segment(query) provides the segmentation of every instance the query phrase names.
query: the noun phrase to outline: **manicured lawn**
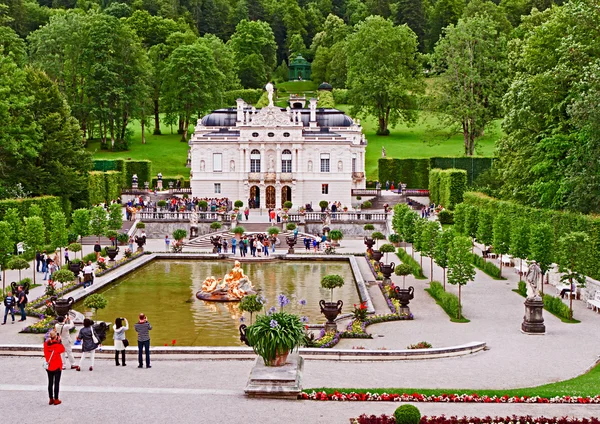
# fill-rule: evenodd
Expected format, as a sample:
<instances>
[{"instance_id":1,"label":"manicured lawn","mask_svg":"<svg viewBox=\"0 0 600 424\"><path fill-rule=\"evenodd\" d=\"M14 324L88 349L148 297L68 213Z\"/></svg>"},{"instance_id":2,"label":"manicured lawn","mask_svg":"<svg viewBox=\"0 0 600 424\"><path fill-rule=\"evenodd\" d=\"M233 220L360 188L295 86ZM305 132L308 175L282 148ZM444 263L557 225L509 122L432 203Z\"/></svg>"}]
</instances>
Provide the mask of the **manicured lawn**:
<instances>
[{"instance_id":1,"label":"manicured lawn","mask_svg":"<svg viewBox=\"0 0 600 424\"><path fill-rule=\"evenodd\" d=\"M174 134L171 134L170 128L162 124L161 129L164 135L156 136L152 135L153 125L150 129L146 128L146 144L141 144L141 128L137 121L129 126L134 132L129 151L113 152L104 150L100 150L100 140L96 140L88 142L88 150L93 153L95 159L115 159L119 158L136 160L147 159L152 161L152 172L154 176L160 171L165 177L181 175L189 179L190 169L185 167L187 158L188 144L180 141L182 135L176 134L177 128L174 128ZM193 132L193 127L190 127L190 131Z\"/></svg>"},{"instance_id":2,"label":"manicured lawn","mask_svg":"<svg viewBox=\"0 0 600 424\"><path fill-rule=\"evenodd\" d=\"M288 92L297 93L307 91L315 91L319 85L317 82L309 81L289 81L285 82L276 84L278 89L284 88Z\"/></svg>"},{"instance_id":3,"label":"manicured lawn","mask_svg":"<svg viewBox=\"0 0 600 424\"><path fill-rule=\"evenodd\" d=\"M462 135L456 134L449 138L439 130L440 122L432 112L422 112L418 121L414 126L409 127L404 124L400 124L394 128L390 128L390 136L376 136L376 119L372 117L361 121L368 143L365 166L368 180L378 180L378 161L382 156L382 147L385 147L387 158L411 158L446 157L450 156L459 157L464 156L464 147ZM486 135L479 140L476 149L476 156L492 157L495 147L495 143L502 134L499 120L486 130ZM340 104L339 109L349 112L350 106Z\"/></svg>"},{"instance_id":4,"label":"manicured lawn","mask_svg":"<svg viewBox=\"0 0 600 424\"><path fill-rule=\"evenodd\" d=\"M337 391L364 393L405 393L409 394L416 393L427 395L458 394L473 394L493 396L526 396L530 397L537 396L546 398L550 398L558 396L588 396L592 397L600 394L600 366L596 366L587 373L569 380L528 388L501 390L448 389L425 389L401 388L348 389L334 388L305 389L304 392L323 391L330 393Z\"/></svg>"}]
</instances>

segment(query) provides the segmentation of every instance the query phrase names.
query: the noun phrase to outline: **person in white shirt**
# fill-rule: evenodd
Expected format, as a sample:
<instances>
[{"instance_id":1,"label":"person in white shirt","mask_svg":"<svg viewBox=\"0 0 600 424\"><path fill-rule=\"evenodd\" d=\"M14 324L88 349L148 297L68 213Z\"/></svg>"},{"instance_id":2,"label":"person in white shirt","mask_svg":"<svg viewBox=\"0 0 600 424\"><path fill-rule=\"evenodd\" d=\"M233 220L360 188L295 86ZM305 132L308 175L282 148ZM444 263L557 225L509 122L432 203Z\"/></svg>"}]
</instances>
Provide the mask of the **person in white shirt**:
<instances>
[{"instance_id":1,"label":"person in white shirt","mask_svg":"<svg viewBox=\"0 0 600 424\"><path fill-rule=\"evenodd\" d=\"M57 319L59 323L55 324L55 329L60 338L61 342L65 349L65 350L62 354L63 371L66 369L66 362L65 357L67 357L70 363L71 369L76 369L79 367L75 363L75 359L72 353L72 343L70 335L70 330L75 327L71 321L69 317L59 316Z\"/></svg>"},{"instance_id":2,"label":"person in white shirt","mask_svg":"<svg viewBox=\"0 0 600 424\"><path fill-rule=\"evenodd\" d=\"M255 243L256 248L256 252L257 252L259 257L260 257L262 252L263 252L263 247L264 247L261 241L257 239Z\"/></svg>"},{"instance_id":3,"label":"person in white shirt","mask_svg":"<svg viewBox=\"0 0 600 424\"><path fill-rule=\"evenodd\" d=\"M88 264L83 268L84 278L84 283L83 285L85 289L93 283L93 272L94 270L92 266L92 262L88 260Z\"/></svg>"}]
</instances>

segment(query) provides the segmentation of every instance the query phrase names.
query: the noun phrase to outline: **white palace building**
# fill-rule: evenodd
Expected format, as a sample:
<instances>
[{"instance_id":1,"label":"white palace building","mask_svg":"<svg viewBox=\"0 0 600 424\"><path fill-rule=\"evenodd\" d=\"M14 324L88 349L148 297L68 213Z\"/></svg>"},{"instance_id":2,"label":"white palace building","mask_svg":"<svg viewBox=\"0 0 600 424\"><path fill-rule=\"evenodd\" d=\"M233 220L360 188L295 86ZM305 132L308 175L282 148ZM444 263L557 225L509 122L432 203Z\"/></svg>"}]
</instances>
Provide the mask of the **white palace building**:
<instances>
[{"instance_id":1,"label":"white palace building","mask_svg":"<svg viewBox=\"0 0 600 424\"><path fill-rule=\"evenodd\" d=\"M311 203L316 210L320 200L337 201L351 208L351 189L365 189L365 149L367 143L360 124L339 110L317 108L317 99L310 99L308 109L283 109L273 105L270 92L270 105L261 109L248 106L242 99L237 99L237 108L218 109L200 119L190 140L190 176L192 196L202 198L225 197L233 201L242 200L246 206L251 198L256 208L279 208L288 200L296 207Z\"/></svg>"}]
</instances>

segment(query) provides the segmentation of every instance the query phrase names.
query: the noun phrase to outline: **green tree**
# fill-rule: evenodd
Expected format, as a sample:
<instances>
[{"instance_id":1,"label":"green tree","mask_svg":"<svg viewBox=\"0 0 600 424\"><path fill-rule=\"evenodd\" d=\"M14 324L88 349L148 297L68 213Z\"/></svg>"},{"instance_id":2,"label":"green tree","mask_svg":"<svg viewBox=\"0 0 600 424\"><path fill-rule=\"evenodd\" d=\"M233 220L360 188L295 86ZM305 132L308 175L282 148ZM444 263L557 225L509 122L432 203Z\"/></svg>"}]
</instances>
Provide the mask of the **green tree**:
<instances>
[{"instance_id":1,"label":"green tree","mask_svg":"<svg viewBox=\"0 0 600 424\"><path fill-rule=\"evenodd\" d=\"M419 218L416 212L411 210L407 212L404 216L402 224L402 232L403 238L406 243L414 243L415 239L415 228L416 222ZM414 260L414 248L415 247L411 248L411 253ZM407 246L405 244L405 251Z\"/></svg>"},{"instance_id":2,"label":"green tree","mask_svg":"<svg viewBox=\"0 0 600 424\"><path fill-rule=\"evenodd\" d=\"M478 242L484 245L484 250L487 250L487 247L493 244L493 216L491 212L485 210L481 210L478 215L478 223L476 235L476 238Z\"/></svg>"},{"instance_id":3,"label":"green tree","mask_svg":"<svg viewBox=\"0 0 600 424\"><path fill-rule=\"evenodd\" d=\"M454 285L458 285L458 292L459 306L457 320L462 317L461 291L461 287L474 279L476 274L474 265L470 257L471 241L468 237L462 236L458 236L453 239L448 252L448 282Z\"/></svg>"},{"instance_id":4,"label":"green tree","mask_svg":"<svg viewBox=\"0 0 600 424\"><path fill-rule=\"evenodd\" d=\"M97 206L92 209L90 215L90 220L89 227L90 233L97 236L99 243L101 235L105 235L108 229L108 223L107 214L103 207Z\"/></svg>"},{"instance_id":5,"label":"green tree","mask_svg":"<svg viewBox=\"0 0 600 424\"><path fill-rule=\"evenodd\" d=\"M520 259L520 263L519 267L521 273L522 271L522 261L527 258L529 254L530 224L526 219L520 219L515 222L513 222L510 237L510 253L512 256Z\"/></svg>"},{"instance_id":6,"label":"green tree","mask_svg":"<svg viewBox=\"0 0 600 424\"><path fill-rule=\"evenodd\" d=\"M557 257L560 272L564 273L560 280L564 281L568 281L571 288L574 283L584 288L586 284L585 272L590 257L590 241L588 235L582 232L571 232L558 239L558 246ZM574 296L569 296L570 300L569 309L570 307L570 319L574 318L573 317L572 300Z\"/></svg>"},{"instance_id":7,"label":"green tree","mask_svg":"<svg viewBox=\"0 0 600 424\"><path fill-rule=\"evenodd\" d=\"M277 46L272 28L266 22L242 20L236 27L235 33L231 37L229 43L234 53L239 73L239 78L243 86L249 88L261 88L266 82L277 63L276 56ZM252 72L245 71L244 66L249 66Z\"/></svg>"},{"instance_id":8,"label":"green tree","mask_svg":"<svg viewBox=\"0 0 600 424\"><path fill-rule=\"evenodd\" d=\"M26 253L32 256L35 265L35 253L41 250L45 244L46 240L45 235L46 230L43 219L40 217L34 216L32 217L25 218L24 238L26 249ZM34 266L33 279L34 285L36 282L36 274Z\"/></svg>"},{"instance_id":9,"label":"green tree","mask_svg":"<svg viewBox=\"0 0 600 424\"><path fill-rule=\"evenodd\" d=\"M444 289L445 291L446 279L446 273L448 265L448 253L452 242L456 234L453 229L449 229L441 232L441 233L437 240L434 252L434 259L437 265L443 269L443 279Z\"/></svg>"},{"instance_id":10,"label":"green tree","mask_svg":"<svg viewBox=\"0 0 600 424\"><path fill-rule=\"evenodd\" d=\"M438 241L441 236L441 229L440 225L438 221L426 221L423 227L422 232L422 253L430 258L430 281L433 281L433 261L435 256L436 248Z\"/></svg>"},{"instance_id":11,"label":"green tree","mask_svg":"<svg viewBox=\"0 0 600 424\"><path fill-rule=\"evenodd\" d=\"M394 26L390 21L378 16L371 16L357 26L357 31L348 37L347 51L348 55L348 72L347 83L354 114L358 116L373 116L377 118L377 135L389 135L388 126L393 126L400 121L411 123L416 120L416 94L423 92L423 75L417 53L417 36L406 26Z\"/></svg>"},{"instance_id":12,"label":"green tree","mask_svg":"<svg viewBox=\"0 0 600 424\"><path fill-rule=\"evenodd\" d=\"M7 56L10 55L16 64L23 67L27 61L27 47L24 40L18 36L18 34L12 29L6 26L0 26L0 53Z\"/></svg>"},{"instance_id":13,"label":"green tree","mask_svg":"<svg viewBox=\"0 0 600 424\"><path fill-rule=\"evenodd\" d=\"M546 223L542 223L535 225L531 225L529 242L530 258L538 263L542 271L541 282L542 294L543 292L543 283L544 277L552 265L553 261L554 234L551 226Z\"/></svg>"},{"instance_id":14,"label":"green tree","mask_svg":"<svg viewBox=\"0 0 600 424\"><path fill-rule=\"evenodd\" d=\"M71 232L77 235L82 238L90 234L90 209L76 209L72 214Z\"/></svg>"},{"instance_id":15,"label":"green tree","mask_svg":"<svg viewBox=\"0 0 600 424\"><path fill-rule=\"evenodd\" d=\"M469 237L473 240L477 237L477 230L479 222L479 210L473 206L468 206L467 213L465 218L464 229L464 234Z\"/></svg>"},{"instance_id":16,"label":"green tree","mask_svg":"<svg viewBox=\"0 0 600 424\"><path fill-rule=\"evenodd\" d=\"M459 20L456 26L451 25L444 29L444 36L436 45L433 57L434 66L442 71L441 84L436 92L435 103L438 110L443 113L443 123L447 126L453 126L463 137L465 155L473 156L477 138L483 135L486 127L491 121L501 116L501 100L507 89L507 43L505 35L494 28L494 22L488 15L477 15L472 17Z\"/></svg>"},{"instance_id":17,"label":"green tree","mask_svg":"<svg viewBox=\"0 0 600 424\"><path fill-rule=\"evenodd\" d=\"M461 0L440 0L435 2L435 5L430 9L428 23L429 23L428 38L428 43L429 51L433 51L435 45L443 34L443 29L447 27L451 24L456 24L461 16L465 6L465 2Z\"/></svg>"},{"instance_id":18,"label":"green tree","mask_svg":"<svg viewBox=\"0 0 600 424\"><path fill-rule=\"evenodd\" d=\"M493 225L493 242L494 250L500 257L500 275L502 278L502 256L509 253L511 241L511 224L509 218L503 213L501 212L496 214Z\"/></svg>"},{"instance_id":19,"label":"green tree","mask_svg":"<svg viewBox=\"0 0 600 424\"><path fill-rule=\"evenodd\" d=\"M68 245L69 242L68 237L68 233L66 225L66 220L65 216L63 212L55 212L51 214L50 225L50 240L52 245L56 248L56 247L60 248L60 256L62 259L62 248Z\"/></svg>"},{"instance_id":20,"label":"green tree","mask_svg":"<svg viewBox=\"0 0 600 424\"><path fill-rule=\"evenodd\" d=\"M213 55L209 48L202 44L197 43L193 45L186 45L176 48L168 59L163 71L163 91L167 112L179 115L183 121L183 132L181 141L186 141L191 118L201 112L210 110L219 104L224 82L224 75L218 69Z\"/></svg>"},{"instance_id":21,"label":"green tree","mask_svg":"<svg viewBox=\"0 0 600 424\"><path fill-rule=\"evenodd\" d=\"M453 228L456 233L460 235L465 235L465 225L470 206L465 203L461 203L455 206L454 215L453 214L454 223Z\"/></svg>"},{"instance_id":22,"label":"green tree","mask_svg":"<svg viewBox=\"0 0 600 424\"><path fill-rule=\"evenodd\" d=\"M23 241L23 222L20 215L18 209L14 208L9 208L6 212L4 217L4 221L8 224L11 230L10 234L13 245L19 242Z\"/></svg>"},{"instance_id":23,"label":"green tree","mask_svg":"<svg viewBox=\"0 0 600 424\"><path fill-rule=\"evenodd\" d=\"M413 240L412 251L418 251L420 258L420 266L422 270L423 249L424 249L425 240L423 235L423 231L425 227L427 220L423 218L416 218L414 225L414 236Z\"/></svg>"},{"instance_id":24,"label":"green tree","mask_svg":"<svg viewBox=\"0 0 600 424\"><path fill-rule=\"evenodd\" d=\"M116 231L119 231L123 225L123 220L122 209L121 205L117 203L114 203L109 206L108 225L108 229Z\"/></svg>"},{"instance_id":25,"label":"green tree","mask_svg":"<svg viewBox=\"0 0 600 424\"><path fill-rule=\"evenodd\" d=\"M403 222L404 216L412 210L406 203L399 203L393 207L394 214L392 218L392 227L395 233L403 237Z\"/></svg>"},{"instance_id":26,"label":"green tree","mask_svg":"<svg viewBox=\"0 0 600 424\"><path fill-rule=\"evenodd\" d=\"M394 23L397 25L401 25L405 24L417 35L419 51L423 53L425 52L425 38L427 30L427 22L425 6L423 0L400 0L394 4Z\"/></svg>"},{"instance_id":27,"label":"green tree","mask_svg":"<svg viewBox=\"0 0 600 424\"><path fill-rule=\"evenodd\" d=\"M7 268L7 265L14 252L15 245L12 238L12 233L13 231L8 222L4 221L0 221L0 267L2 268L3 294L5 289L6 276L5 272Z\"/></svg>"}]
</instances>

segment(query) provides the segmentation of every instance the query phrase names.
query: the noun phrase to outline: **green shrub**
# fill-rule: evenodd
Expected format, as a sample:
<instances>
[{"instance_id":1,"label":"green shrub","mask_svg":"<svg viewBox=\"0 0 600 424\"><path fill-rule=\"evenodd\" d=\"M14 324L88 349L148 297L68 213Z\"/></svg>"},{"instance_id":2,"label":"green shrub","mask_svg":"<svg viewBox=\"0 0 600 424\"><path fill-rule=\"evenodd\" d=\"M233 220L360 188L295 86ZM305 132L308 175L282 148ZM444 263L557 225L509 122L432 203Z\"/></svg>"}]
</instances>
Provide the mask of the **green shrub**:
<instances>
[{"instance_id":1,"label":"green shrub","mask_svg":"<svg viewBox=\"0 0 600 424\"><path fill-rule=\"evenodd\" d=\"M184 239L187 235L187 231L184 229L175 229L173 233L173 237L176 241L180 241Z\"/></svg>"},{"instance_id":2,"label":"green shrub","mask_svg":"<svg viewBox=\"0 0 600 424\"><path fill-rule=\"evenodd\" d=\"M293 205L291 201L286 201L285 203L284 201L283 207L288 209L292 208Z\"/></svg>"},{"instance_id":3,"label":"green shrub","mask_svg":"<svg viewBox=\"0 0 600 424\"><path fill-rule=\"evenodd\" d=\"M109 202L115 200L121 196L121 192L123 185L123 176L122 172L118 171L109 171L104 173L105 192L106 200Z\"/></svg>"},{"instance_id":4,"label":"green shrub","mask_svg":"<svg viewBox=\"0 0 600 424\"><path fill-rule=\"evenodd\" d=\"M441 173L442 169L431 169L429 172L429 183L428 185L430 202L436 204L436 205L440 203L440 193Z\"/></svg>"},{"instance_id":5,"label":"green shrub","mask_svg":"<svg viewBox=\"0 0 600 424\"><path fill-rule=\"evenodd\" d=\"M332 92L335 104L349 104L348 91L349 90L345 89L334 88Z\"/></svg>"},{"instance_id":6,"label":"green shrub","mask_svg":"<svg viewBox=\"0 0 600 424\"><path fill-rule=\"evenodd\" d=\"M169 183L172 182L174 187L176 186L179 180L182 188L190 188L190 183L189 179L185 179L185 177L181 175L177 175L175 176L163 176L163 189L169 188ZM157 187L158 183L158 178L154 176L150 182L150 187ZM139 182L140 186L143 186L143 183L140 179Z\"/></svg>"},{"instance_id":7,"label":"green shrub","mask_svg":"<svg viewBox=\"0 0 600 424\"><path fill-rule=\"evenodd\" d=\"M334 241L338 241L343 239L343 234L341 230L331 230L328 234L329 238Z\"/></svg>"},{"instance_id":8,"label":"green shrub","mask_svg":"<svg viewBox=\"0 0 600 424\"><path fill-rule=\"evenodd\" d=\"M95 171L88 173L88 200L91 205L96 205L105 202L106 196L106 187L104 177L104 173Z\"/></svg>"},{"instance_id":9,"label":"green shrub","mask_svg":"<svg viewBox=\"0 0 600 424\"><path fill-rule=\"evenodd\" d=\"M93 309L96 311L99 309L104 309L107 305L108 302L105 297L101 294L93 294L85 298L84 302L84 306L87 308Z\"/></svg>"},{"instance_id":10,"label":"green shrub","mask_svg":"<svg viewBox=\"0 0 600 424\"><path fill-rule=\"evenodd\" d=\"M218 230L222 228L222 224L219 222L214 222L210 224L210 229L214 230Z\"/></svg>"},{"instance_id":11,"label":"green shrub","mask_svg":"<svg viewBox=\"0 0 600 424\"><path fill-rule=\"evenodd\" d=\"M295 223L291 222L289 223L287 223L286 226L287 231L292 231L296 230L297 226Z\"/></svg>"},{"instance_id":12,"label":"green shrub","mask_svg":"<svg viewBox=\"0 0 600 424\"><path fill-rule=\"evenodd\" d=\"M412 405L406 404L397 408L394 413L394 417L397 424L419 424L421 419L421 414L418 408Z\"/></svg>"},{"instance_id":13,"label":"green shrub","mask_svg":"<svg viewBox=\"0 0 600 424\"><path fill-rule=\"evenodd\" d=\"M400 159L382 158L378 160L379 170L379 181L383 183L387 181L406 184L408 189L424 189L428 187L429 179L429 159Z\"/></svg>"},{"instance_id":14,"label":"green shrub","mask_svg":"<svg viewBox=\"0 0 600 424\"><path fill-rule=\"evenodd\" d=\"M570 314L570 310L568 305L564 303L560 297L556 297L546 294L543 295L544 308L555 315L564 319L568 320L571 318Z\"/></svg>"},{"instance_id":15,"label":"green shrub","mask_svg":"<svg viewBox=\"0 0 600 424\"><path fill-rule=\"evenodd\" d=\"M519 281L518 284L517 292L523 296L524 297L526 297L527 293L527 286L526 282L523 281Z\"/></svg>"},{"instance_id":16,"label":"green shrub","mask_svg":"<svg viewBox=\"0 0 600 424\"><path fill-rule=\"evenodd\" d=\"M454 224L454 213L451 211L447 209L442 209L438 214L438 219L441 225L442 224Z\"/></svg>"},{"instance_id":17,"label":"green shrub","mask_svg":"<svg viewBox=\"0 0 600 424\"><path fill-rule=\"evenodd\" d=\"M274 227L270 227L267 229L267 233L272 236L274 235L278 235L279 234L281 230L277 227L272 226Z\"/></svg>"},{"instance_id":18,"label":"green shrub","mask_svg":"<svg viewBox=\"0 0 600 424\"><path fill-rule=\"evenodd\" d=\"M318 102L317 107L320 108L326 108L330 109L335 107L335 103L334 98L332 92L321 90L323 91L319 91L318 98Z\"/></svg>"},{"instance_id":19,"label":"green shrub","mask_svg":"<svg viewBox=\"0 0 600 424\"><path fill-rule=\"evenodd\" d=\"M166 207L167 203L165 200L160 200L157 202L157 206L161 208L162 208Z\"/></svg>"},{"instance_id":20,"label":"green shrub","mask_svg":"<svg viewBox=\"0 0 600 424\"><path fill-rule=\"evenodd\" d=\"M396 253L400 260L405 264L411 267L412 273L417 279L424 279L426 278L418 262L411 257L403 248L399 248Z\"/></svg>"},{"instance_id":21,"label":"green shrub","mask_svg":"<svg viewBox=\"0 0 600 424\"><path fill-rule=\"evenodd\" d=\"M243 201L239 200L236 200L234 203L234 207L237 208L242 208L244 204L243 205Z\"/></svg>"},{"instance_id":22,"label":"green shrub","mask_svg":"<svg viewBox=\"0 0 600 424\"><path fill-rule=\"evenodd\" d=\"M207 201L203 200L200 200L198 203L198 207L202 210L206 210L208 206L208 205Z\"/></svg>"},{"instance_id":23,"label":"green shrub","mask_svg":"<svg viewBox=\"0 0 600 424\"><path fill-rule=\"evenodd\" d=\"M152 181L152 162L148 160L125 160L124 163L124 176L125 186L128 187L132 184L132 177L135 173L138 177L138 182L139 186L143 187L145 181L150 182Z\"/></svg>"},{"instance_id":24,"label":"green shrub","mask_svg":"<svg viewBox=\"0 0 600 424\"><path fill-rule=\"evenodd\" d=\"M240 89L227 91L223 94L223 103L225 106L229 106L233 107L237 105L235 101L239 98L243 99L246 103L251 104L256 104L260 98L263 92L263 89Z\"/></svg>"},{"instance_id":25,"label":"green shrub","mask_svg":"<svg viewBox=\"0 0 600 424\"><path fill-rule=\"evenodd\" d=\"M372 205L371 201L367 201L369 200L366 201L362 203L362 208L367 209L372 207Z\"/></svg>"},{"instance_id":26,"label":"green shrub","mask_svg":"<svg viewBox=\"0 0 600 424\"><path fill-rule=\"evenodd\" d=\"M319 206L321 209L325 209L327 208L329 204L326 200L323 200L319 202Z\"/></svg>"},{"instance_id":27,"label":"green shrub","mask_svg":"<svg viewBox=\"0 0 600 424\"><path fill-rule=\"evenodd\" d=\"M489 261L485 261L482 257L476 254L470 253L472 260L473 264L478 268L487 274L495 279L502 279L500 269L493 263Z\"/></svg>"},{"instance_id":28,"label":"green shrub","mask_svg":"<svg viewBox=\"0 0 600 424\"><path fill-rule=\"evenodd\" d=\"M366 231L373 231L375 228L373 224L365 224L363 228Z\"/></svg>"},{"instance_id":29,"label":"green shrub","mask_svg":"<svg viewBox=\"0 0 600 424\"><path fill-rule=\"evenodd\" d=\"M136 225L136 229L144 229L145 227L145 223L144 223L140 221Z\"/></svg>"},{"instance_id":30,"label":"green shrub","mask_svg":"<svg viewBox=\"0 0 600 424\"><path fill-rule=\"evenodd\" d=\"M441 283L434 281L430 283L430 288L425 289L437 302L447 314L451 319L453 319L458 316L459 311L460 307L458 297L451 293L445 291Z\"/></svg>"},{"instance_id":31,"label":"green shrub","mask_svg":"<svg viewBox=\"0 0 600 424\"><path fill-rule=\"evenodd\" d=\"M241 226L237 226L231 230L234 234L241 235L245 232L245 228Z\"/></svg>"},{"instance_id":32,"label":"green shrub","mask_svg":"<svg viewBox=\"0 0 600 424\"><path fill-rule=\"evenodd\" d=\"M399 235L394 233L389 235L388 240L392 243L399 243L401 240Z\"/></svg>"}]
</instances>

